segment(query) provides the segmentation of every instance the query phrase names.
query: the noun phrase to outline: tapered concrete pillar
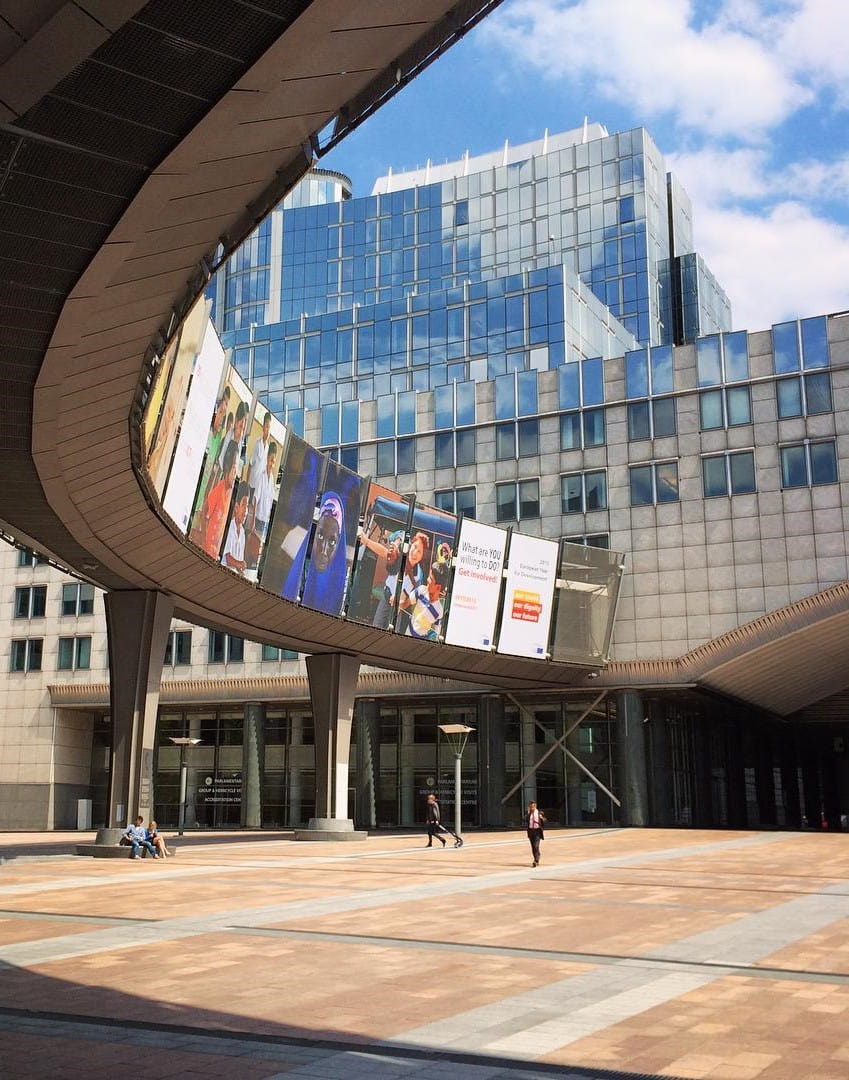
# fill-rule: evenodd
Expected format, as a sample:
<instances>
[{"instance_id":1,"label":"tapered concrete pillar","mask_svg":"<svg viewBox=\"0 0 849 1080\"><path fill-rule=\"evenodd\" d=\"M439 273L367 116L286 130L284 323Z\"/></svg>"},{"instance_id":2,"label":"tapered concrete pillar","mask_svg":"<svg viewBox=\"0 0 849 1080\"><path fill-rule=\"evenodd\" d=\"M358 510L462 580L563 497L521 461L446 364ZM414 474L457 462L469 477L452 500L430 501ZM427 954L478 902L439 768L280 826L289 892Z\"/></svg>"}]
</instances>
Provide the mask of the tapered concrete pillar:
<instances>
[{"instance_id":1,"label":"tapered concrete pillar","mask_svg":"<svg viewBox=\"0 0 849 1080\"><path fill-rule=\"evenodd\" d=\"M258 829L262 827L262 786L265 756L265 706L257 702L246 702L244 708L242 782L241 824L244 828Z\"/></svg>"},{"instance_id":2,"label":"tapered concrete pillar","mask_svg":"<svg viewBox=\"0 0 849 1080\"><path fill-rule=\"evenodd\" d=\"M360 658L342 654L318 654L306 658L315 735L315 817L310 820L308 830L296 831L296 839L366 839L366 832L354 832L353 822L348 816L348 790L351 732Z\"/></svg>"},{"instance_id":3,"label":"tapered concrete pillar","mask_svg":"<svg viewBox=\"0 0 849 1080\"><path fill-rule=\"evenodd\" d=\"M173 612L173 602L162 593L151 591L108 592L105 597L110 675L110 702L112 729L111 769L107 803L107 822L110 829L120 829L139 814L147 820L154 816L153 767L154 740L164 655Z\"/></svg>"},{"instance_id":4,"label":"tapered concrete pillar","mask_svg":"<svg viewBox=\"0 0 849 1080\"><path fill-rule=\"evenodd\" d=\"M621 691L616 696L617 721L616 725L617 751L621 789L621 803L622 825L645 827L649 824L649 817L645 741L644 708L641 695L637 693Z\"/></svg>"}]
</instances>

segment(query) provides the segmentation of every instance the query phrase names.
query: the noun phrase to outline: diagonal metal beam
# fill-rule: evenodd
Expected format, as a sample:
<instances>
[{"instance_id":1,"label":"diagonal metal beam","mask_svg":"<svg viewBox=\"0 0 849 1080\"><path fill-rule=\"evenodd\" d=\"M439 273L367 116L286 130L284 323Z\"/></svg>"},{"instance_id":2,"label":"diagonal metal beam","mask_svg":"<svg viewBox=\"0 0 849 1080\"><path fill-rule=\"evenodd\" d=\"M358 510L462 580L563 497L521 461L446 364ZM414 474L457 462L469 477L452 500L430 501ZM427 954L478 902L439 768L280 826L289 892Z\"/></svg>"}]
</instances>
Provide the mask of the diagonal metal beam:
<instances>
[{"instance_id":1,"label":"diagonal metal beam","mask_svg":"<svg viewBox=\"0 0 849 1080\"><path fill-rule=\"evenodd\" d=\"M519 780L505 795L501 800L502 806L531 777L548 758L560 748L617 806L621 806L621 802L606 786L600 779L596 776L573 754L565 747L565 740L596 707L606 697L606 691L602 691L584 711L566 730L563 735L552 744L539 759ZM511 694L504 695L522 712L527 713L536 725L538 722L528 709Z\"/></svg>"}]
</instances>

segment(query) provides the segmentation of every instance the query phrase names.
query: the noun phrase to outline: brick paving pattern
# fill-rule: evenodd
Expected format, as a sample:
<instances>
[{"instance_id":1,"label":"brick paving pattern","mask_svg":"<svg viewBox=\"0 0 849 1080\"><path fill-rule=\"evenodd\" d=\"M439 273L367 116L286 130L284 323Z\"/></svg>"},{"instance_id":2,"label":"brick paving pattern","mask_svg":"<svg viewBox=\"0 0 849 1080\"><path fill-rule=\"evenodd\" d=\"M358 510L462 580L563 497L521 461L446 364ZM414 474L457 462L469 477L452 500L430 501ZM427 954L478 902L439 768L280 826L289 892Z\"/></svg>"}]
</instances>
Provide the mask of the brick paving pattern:
<instances>
[{"instance_id":1,"label":"brick paving pattern","mask_svg":"<svg viewBox=\"0 0 849 1080\"><path fill-rule=\"evenodd\" d=\"M523 834L473 832L462 849L424 849L421 836L381 834L359 844L295 843L288 834L194 834L177 841L178 857L164 862L90 859L71 855L79 834L0 835L0 1072L4 1078L311 1078L501 1078L680 1077L719 1080L845 1080L849 1073L849 835L644 830L552 831L544 843L543 866L533 870Z\"/></svg>"}]
</instances>

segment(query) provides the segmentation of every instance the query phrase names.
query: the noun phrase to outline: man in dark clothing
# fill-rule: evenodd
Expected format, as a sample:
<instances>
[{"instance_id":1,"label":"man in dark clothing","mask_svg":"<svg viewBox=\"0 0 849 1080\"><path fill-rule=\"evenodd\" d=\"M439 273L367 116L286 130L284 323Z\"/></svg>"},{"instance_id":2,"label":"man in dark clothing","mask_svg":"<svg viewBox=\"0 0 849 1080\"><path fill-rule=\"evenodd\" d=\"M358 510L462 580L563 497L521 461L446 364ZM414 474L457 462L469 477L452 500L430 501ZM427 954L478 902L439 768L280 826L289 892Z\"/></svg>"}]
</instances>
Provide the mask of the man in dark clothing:
<instances>
[{"instance_id":1,"label":"man in dark clothing","mask_svg":"<svg viewBox=\"0 0 849 1080\"><path fill-rule=\"evenodd\" d=\"M537 807L535 801L530 801L526 817L526 829L532 852L534 869L538 866L540 861L540 842L544 837L543 825L546 820L545 816Z\"/></svg>"},{"instance_id":2,"label":"man in dark clothing","mask_svg":"<svg viewBox=\"0 0 849 1080\"><path fill-rule=\"evenodd\" d=\"M435 794L429 794L427 798L426 814L428 833L428 843L425 847L431 847L434 835L439 839L443 847L447 845L442 833L446 833L454 838L456 848L462 847L464 842L461 836L441 824L440 815L440 809Z\"/></svg>"}]
</instances>

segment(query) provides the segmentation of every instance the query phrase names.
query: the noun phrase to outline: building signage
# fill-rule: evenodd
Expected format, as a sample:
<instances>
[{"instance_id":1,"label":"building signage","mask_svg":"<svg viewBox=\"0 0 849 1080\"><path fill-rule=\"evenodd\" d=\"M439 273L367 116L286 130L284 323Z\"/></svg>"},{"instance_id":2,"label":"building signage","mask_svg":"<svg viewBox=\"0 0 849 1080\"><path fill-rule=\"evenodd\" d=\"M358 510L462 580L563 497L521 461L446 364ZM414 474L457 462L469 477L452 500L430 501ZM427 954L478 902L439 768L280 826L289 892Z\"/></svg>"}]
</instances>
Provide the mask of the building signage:
<instances>
[{"instance_id":1,"label":"building signage","mask_svg":"<svg viewBox=\"0 0 849 1080\"><path fill-rule=\"evenodd\" d=\"M515 532L511 535L504 604L497 650L501 653L537 658L546 658L553 600L559 545L555 542L527 536Z\"/></svg>"},{"instance_id":2,"label":"building signage","mask_svg":"<svg viewBox=\"0 0 849 1080\"><path fill-rule=\"evenodd\" d=\"M507 535L506 531L469 519L463 519L454 560L454 572L445 642L489 651L492 646L500 592Z\"/></svg>"},{"instance_id":3,"label":"building signage","mask_svg":"<svg viewBox=\"0 0 849 1080\"><path fill-rule=\"evenodd\" d=\"M199 802L205 805L217 805L240 804L242 799L242 778L241 774L230 776L220 776L207 774L198 789Z\"/></svg>"}]
</instances>

